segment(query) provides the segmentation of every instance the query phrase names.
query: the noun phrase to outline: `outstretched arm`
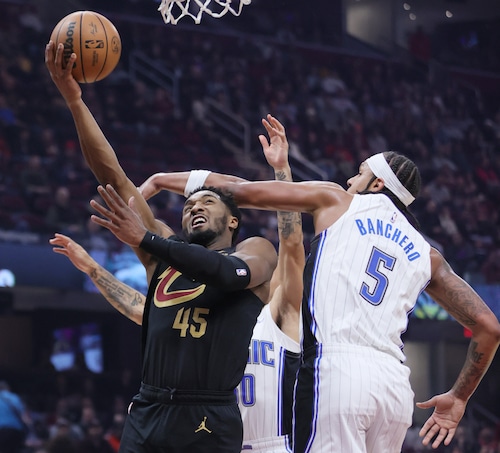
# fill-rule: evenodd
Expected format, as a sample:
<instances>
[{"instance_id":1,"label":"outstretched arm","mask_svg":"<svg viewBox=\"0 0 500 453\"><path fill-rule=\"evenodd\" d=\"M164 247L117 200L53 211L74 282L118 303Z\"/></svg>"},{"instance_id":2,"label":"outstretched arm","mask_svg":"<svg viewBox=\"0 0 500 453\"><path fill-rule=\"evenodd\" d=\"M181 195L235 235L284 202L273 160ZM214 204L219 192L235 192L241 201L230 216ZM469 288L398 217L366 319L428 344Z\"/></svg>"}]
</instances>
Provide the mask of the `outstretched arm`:
<instances>
[{"instance_id":1,"label":"outstretched arm","mask_svg":"<svg viewBox=\"0 0 500 453\"><path fill-rule=\"evenodd\" d=\"M248 288L254 289L268 282L276 265L276 252L273 245L266 239L258 237L250 238L238 244L234 253L227 256L197 244L190 244L166 238L148 231L138 215L134 205L135 199L131 198L128 205L121 199L112 186L107 184L106 188L99 186L98 190L107 207L101 205L94 200L90 201L92 206L101 216L92 215L92 220L110 231L123 242L133 247L139 247L165 261L182 273L194 278L200 282L219 287L228 291L233 291Z\"/></svg>"},{"instance_id":2,"label":"outstretched arm","mask_svg":"<svg viewBox=\"0 0 500 453\"><path fill-rule=\"evenodd\" d=\"M330 204L336 204L338 198L344 194L345 190L339 185L333 182L317 181L312 181L296 183L282 180L276 181L249 181L235 176L211 172L205 180L204 185L218 187L231 193L240 207L268 210L280 210L312 213L317 209ZM138 189L145 199L149 199L162 190L167 190L182 195L191 172L178 172L166 173L160 172L149 177Z\"/></svg>"},{"instance_id":3,"label":"outstretched arm","mask_svg":"<svg viewBox=\"0 0 500 453\"><path fill-rule=\"evenodd\" d=\"M424 409L435 408L433 413L423 426L419 434L423 437L423 444L428 445L432 440L432 447L436 448L444 441L444 445L449 445L455 433L457 427L464 414L467 403L487 371L495 355L500 343L500 325L495 315L473 289L451 269L440 253L433 248L431 252L432 274L431 282L425 291L462 325L473 332L465 362L454 385L448 392L435 396L428 401L417 403L417 407Z\"/></svg>"},{"instance_id":4,"label":"outstretched arm","mask_svg":"<svg viewBox=\"0 0 500 453\"><path fill-rule=\"evenodd\" d=\"M272 181L256 181L252 182L235 176L211 172L204 181L204 186L214 186L230 192L239 206L243 208L251 208L278 211L288 211L309 213L313 215L316 233L318 233L335 222L348 206L352 198L341 186L333 182L319 181L312 181L296 183L284 180ZM176 172L174 173L158 173L153 175L142 184L139 189L147 200L162 190L168 190L179 194L183 194L191 172Z\"/></svg>"},{"instance_id":5,"label":"outstretched arm","mask_svg":"<svg viewBox=\"0 0 500 453\"><path fill-rule=\"evenodd\" d=\"M69 237L62 234L56 233L54 237L48 241L54 246L53 251L68 257L75 267L89 276L100 292L113 307L128 318L141 326L143 316L145 301L144 295L120 281L95 261L82 246Z\"/></svg>"},{"instance_id":6,"label":"outstretched arm","mask_svg":"<svg viewBox=\"0 0 500 453\"><path fill-rule=\"evenodd\" d=\"M270 309L274 320L284 333L299 342L299 326L303 284L302 276L305 263L305 253L303 245L302 220L300 212L277 211L279 244L278 264L271 281ZM277 119L269 115L262 122L269 136L269 140L263 135L258 136L267 161L274 171L275 179L279 181L292 181L292 174L288 159L288 144L284 127Z\"/></svg>"},{"instance_id":7,"label":"outstretched arm","mask_svg":"<svg viewBox=\"0 0 500 453\"><path fill-rule=\"evenodd\" d=\"M146 200L148 200L162 190L167 190L180 195L184 195L187 182L192 172L171 172L167 173L163 172L159 172L154 174L141 184L138 189ZM241 182L247 182L246 180L235 176L219 174L214 173L214 175L218 175L217 180L221 184L233 184ZM205 183L203 185L209 185L211 184Z\"/></svg>"},{"instance_id":8,"label":"outstretched arm","mask_svg":"<svg viewBox=\"0 0 500 453\"><path fill-rule=\"evenodd\" d=\"M138 210L145 224L152 231L157 231L158 226L155 221L153 213L145 200L140 194L137 188L127 176L121 166L113 149L107 140L94 117L83 100L81 88L72 75L71 70L76 59L76 55L72 53L65 67L63 67L63 46L61 42L55 50L54 44L51 40L47 45L45 51L45 63L52 79L62 95L73 117L82 151L87 163L99 182L103 184L112 184L126 202L134 195ZM135 250L141 261L146 265L150 264L148 257L143 251Z\"/></svg>"}]
</instances>

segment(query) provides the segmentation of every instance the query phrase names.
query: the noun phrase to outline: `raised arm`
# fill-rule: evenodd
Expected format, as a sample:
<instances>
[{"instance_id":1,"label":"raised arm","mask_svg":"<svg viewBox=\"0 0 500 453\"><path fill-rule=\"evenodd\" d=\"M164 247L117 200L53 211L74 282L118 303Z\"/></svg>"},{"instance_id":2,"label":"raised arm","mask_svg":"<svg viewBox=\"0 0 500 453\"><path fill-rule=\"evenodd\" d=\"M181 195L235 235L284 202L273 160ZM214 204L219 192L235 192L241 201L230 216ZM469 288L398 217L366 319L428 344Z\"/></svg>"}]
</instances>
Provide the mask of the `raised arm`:
<instances>
[{"instance_id":1,"label":"raised arm","mask_svg":"<svg viewBox=\"0 0 500 453\"><path fill-rule=\"evenodd\" d=\"M417 407L424 409L435 408L433 413L423 426L419 434L423 437L423 444L427 445L432 441L432 447L437 448L443 440L445 445L449 445L455 433L457 427L464 414L467 403L487 371L495 355L500 343L500 325L495 315L473 289L461 278L455 273L437 250L432 249L431 253L432 273L431 282L425 291L461 324L473 332L465 362L454 385L448 392L435 396L429 400L421 403L417 403Z\"/></svg>"},{"instance_id":2,"label":"raised arm","mask_svg":"<svg viewBox=\"0 0 500 453\"><path fill-rule=\"evenodd\" d=\"M145 297L141 293L120 281L95 261L82 246L69 237L62 234L56 233L54 237L48 241L54 246L53 251L67 257L75 267L89 276L100 292L113 307L128 318L141 326L145 302Z\"/></svg>"},{"instance_id":3,"label":"raised arm","mask_svg":"<svg viewBox=\"0 0 500 453\"><path fill-rule=\"evenodd\" d=\"M133 195L136 199L137 208L145 224L152 231L158 231L158 225L155 221L154 216L148 204L140 194L137 188L127 176L121 166L113 149L103 133L94 117L83 100L81 88L72 75L71 70L76 59L76 55L72 54L64 69L63 64L63 46L60 42L56 50L50 41L45 48L45 62L53 81L62 95L73 117L81 148L86 161L94 175L101 184L112 184L123 199L127 202ZM148 257L143 251L135 250L144 265L149 265Z\"/></svg>"},{"instance_id":4,"label":"raised arm","mask_svg":"<svg viewBox=\"0 0 500 453\"><path fill-rule=\"evenodd\" d=\"M271 281L270 308L274 320L284 333L299 342L299 332L300 310L303 287L302 277L305 263L305 253L303 243L302 221L300 212L277 211L279 243L278 263ZM269 142L263 134L259 138L267 161L274 171L275 179L279 181L292 181L292 174L288 159L288 143L283 125L274 117L268 115L267 119L262 120L269 137Z\"/></svg>"}]
</instances>

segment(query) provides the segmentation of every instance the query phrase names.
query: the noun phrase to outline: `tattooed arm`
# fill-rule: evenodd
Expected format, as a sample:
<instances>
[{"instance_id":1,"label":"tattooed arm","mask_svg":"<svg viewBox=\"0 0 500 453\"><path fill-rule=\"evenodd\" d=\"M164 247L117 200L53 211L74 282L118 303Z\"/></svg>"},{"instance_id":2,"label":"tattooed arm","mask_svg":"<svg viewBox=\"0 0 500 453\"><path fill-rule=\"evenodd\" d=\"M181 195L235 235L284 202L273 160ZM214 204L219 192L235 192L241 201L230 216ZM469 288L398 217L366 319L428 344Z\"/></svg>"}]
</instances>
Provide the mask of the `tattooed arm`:
<instances>
[{"instance_id":1,"label":"tattooed arm","mask_svg":"<svg viewBox=\"0 0 500 453\"><path fill-rule=\"evenodd\" d=\"M302 278L305 262L305 253L303 243L302 221L300 212L277 211L279 244L278 264L273 274L271 284L269 305L273 319L277 325L286 335L299 342L300 309L303 289L303 282ZM275 179L279 181L292 181L292 174L288 159L288 143L283 125L274 116L268 115L263 124L269 136L269 143L265 136L261 135L259 137L267 162L274 170Z\"/></svg>"},{"instance_id":2,"label":"tattooed arm","mask_svg":"<svg viewBox=\"0 0 500 453\"><path fill-rule=\"evenodd\" d=\"M88 275L101 293L114 308L131 320L140 325L142 324L142 320L145 302L145 297L141 293L120 281L109 272L97 263L86 251L83 247L67 236L58 233L49 241L54 247L54 252L67 256L76 268Z\"/></svg>"},{"instance_id":3,"label":"tattooed arm","mask_svg":"<svg viewBox=\"0 0 500 453\"><path fill-rule=\"evenodd\" d=\"M500 325L496 317L480 297L464 280L454 273L450 266L436 250L432 249L431 254L432 275L431 280L426 292L461 324L472 332L472 336L465 362L453 387L446 393L435 396L429 400L421 403L417 403L417 407L424 409L435 408L433 413L421 429L420 436L424 437L423 444L428 445L434 437L432 447L437 448L444 439L444 445L449 445L455 433L457 426L464 414L467 403L487 371L494 357L500 342Z\"/></svg>"}]
</instances>

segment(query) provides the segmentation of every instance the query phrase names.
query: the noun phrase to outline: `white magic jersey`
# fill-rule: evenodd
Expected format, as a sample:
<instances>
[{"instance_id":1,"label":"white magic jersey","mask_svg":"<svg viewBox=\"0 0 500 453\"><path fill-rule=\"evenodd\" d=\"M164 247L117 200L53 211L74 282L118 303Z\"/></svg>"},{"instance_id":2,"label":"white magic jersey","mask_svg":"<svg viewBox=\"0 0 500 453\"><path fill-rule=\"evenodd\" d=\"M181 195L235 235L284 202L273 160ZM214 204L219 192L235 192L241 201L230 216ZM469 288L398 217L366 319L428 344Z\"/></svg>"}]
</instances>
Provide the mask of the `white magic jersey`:
<instances>
[{"instance_id":1,"label":"white magic jersey","mask_svg":"<svg viewBox=\"0 0 500 453\"><path fill-rule=\"evenodd\" d=\"M409 313L413 308L419 295L429 282L431 274L430 245L385 195L366 195L355 195L349 208L341 218L315 238L315 243L306 266L305 287L309 294L305 309L304 331L306 336L313 335L318 343L329 345L347 343L351 345L367 346L391 354L401 361L405 360L400 335L406 330ZM304 351L310 345L304 344Z\"/></svg>"},{"instance_id":2,"label":"white magic jersey","mask_svg":"<svg viewBox=\"0 0 500 453\"><path fill-rule=\"evenodd\" d=\"M272 319L269 304L262 309L255 326L249 348L249 357L243 378L237 389L237 396L243 422L243 451L249 450L266 451L287 451L288 439L285 435L291 433L291 422L293 387L300 356L300 345L282 332Z\"/></svg>"}]
</instances>

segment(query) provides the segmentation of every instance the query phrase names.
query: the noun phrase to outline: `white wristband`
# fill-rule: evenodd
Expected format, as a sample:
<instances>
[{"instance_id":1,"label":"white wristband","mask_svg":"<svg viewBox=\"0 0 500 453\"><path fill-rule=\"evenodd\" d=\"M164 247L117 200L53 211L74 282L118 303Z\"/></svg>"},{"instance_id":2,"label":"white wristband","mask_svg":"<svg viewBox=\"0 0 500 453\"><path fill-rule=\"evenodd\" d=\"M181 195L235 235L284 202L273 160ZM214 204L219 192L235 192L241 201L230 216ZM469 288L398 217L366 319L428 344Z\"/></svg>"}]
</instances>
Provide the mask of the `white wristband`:
<instances>
[{"instance_id":1,"label":"white wristband","mask_svg":"<svg viewBox=\"0 0 500 453\"><path fill-rule=\"evenodd\" d=\"M207 170L192 170L188 178L184 191L184 196L187 198L194 191L199 188L203 186L211 171Z\"/></svg>"}]
</instances>

